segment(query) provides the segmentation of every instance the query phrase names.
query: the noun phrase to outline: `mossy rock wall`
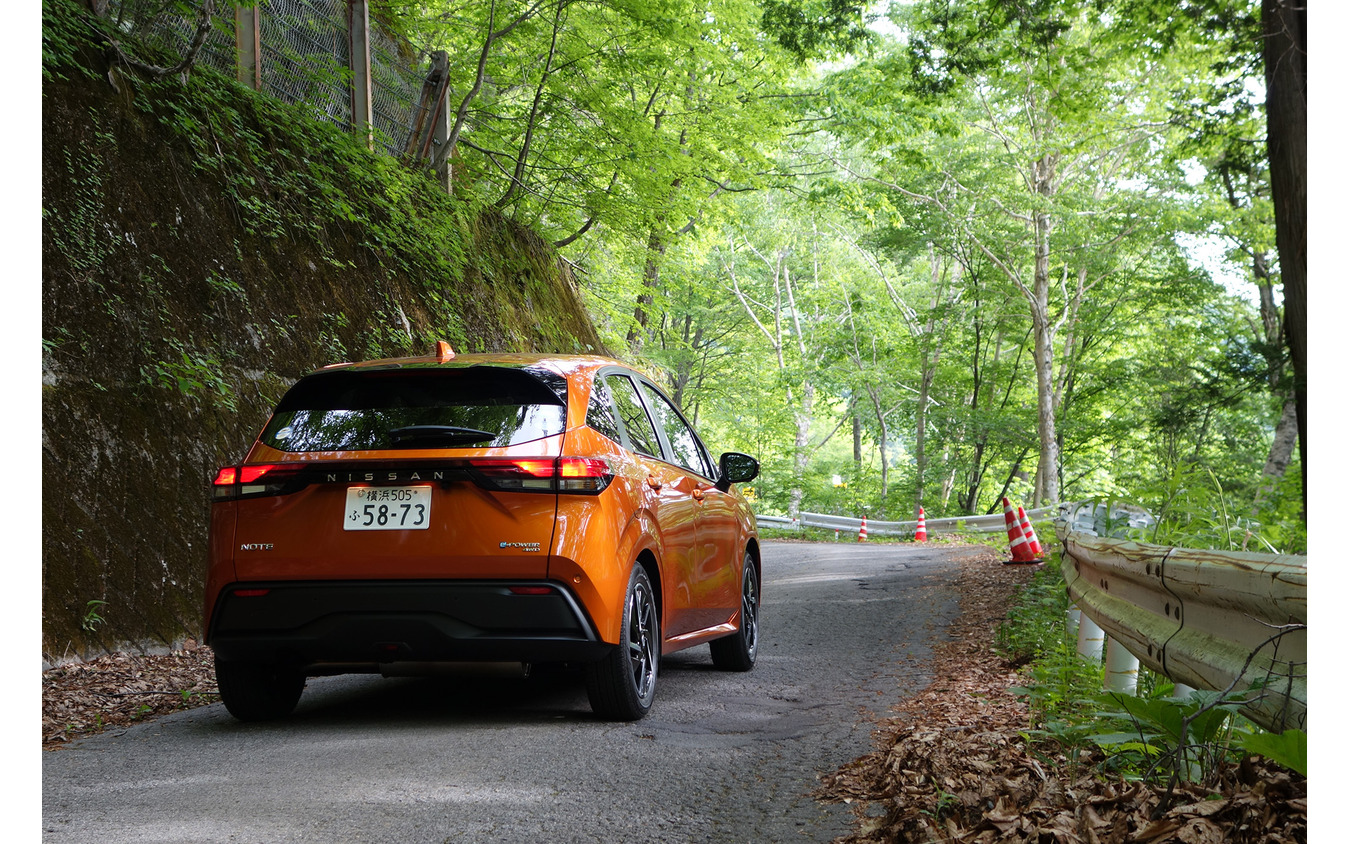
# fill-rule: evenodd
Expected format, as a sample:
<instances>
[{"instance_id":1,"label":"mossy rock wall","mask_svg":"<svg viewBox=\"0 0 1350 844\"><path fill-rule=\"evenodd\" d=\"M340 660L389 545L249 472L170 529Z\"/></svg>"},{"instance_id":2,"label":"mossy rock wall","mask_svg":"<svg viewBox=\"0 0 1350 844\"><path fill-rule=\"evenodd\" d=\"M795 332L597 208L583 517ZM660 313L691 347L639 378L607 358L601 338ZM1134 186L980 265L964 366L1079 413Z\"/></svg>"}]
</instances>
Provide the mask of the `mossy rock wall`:
<instances>
[{"instance_id":1,"label":"mossy rock wall","mask_svg":"<svg viewBox=\"0 0 1350 844\"><path fill-rule=\"evenodd\" d=\"M325 363L430 351L436 338L466 350L604 351L564 262L537 235L494 213L474 213L421 177L223 79L195 74L191 82L144 83L110 70L95 55L51 72L43 89L43 230L42 571L44 660L52 661L120 648L170 646L201 634L209 485L216 469L240 458L287 385ZM283 125L292 118L301 130L293 137Z\"/></svg>"}]
</instances>

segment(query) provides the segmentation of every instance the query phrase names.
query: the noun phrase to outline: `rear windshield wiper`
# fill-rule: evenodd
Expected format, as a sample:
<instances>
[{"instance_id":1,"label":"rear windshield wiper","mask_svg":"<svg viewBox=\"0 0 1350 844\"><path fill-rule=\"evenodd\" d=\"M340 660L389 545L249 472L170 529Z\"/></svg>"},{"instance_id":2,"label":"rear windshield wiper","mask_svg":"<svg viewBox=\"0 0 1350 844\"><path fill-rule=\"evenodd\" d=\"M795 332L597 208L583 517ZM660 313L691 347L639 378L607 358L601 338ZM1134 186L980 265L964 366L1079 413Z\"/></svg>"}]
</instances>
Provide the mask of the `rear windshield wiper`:
<instances>
[{"instance_id":1,"label":"rear windshield wiper","mask_svg":"<svg viewBox=\"0 0 1350 844\"><path fill-rule=\"evenodd\" d=\"M436 441L460 444L468 444L491 440L498 436L497 433L470 428L450 425L427 424L407 426L391 430L388 433L395 448L428 441Z\"/></svg>"}]
</instances>

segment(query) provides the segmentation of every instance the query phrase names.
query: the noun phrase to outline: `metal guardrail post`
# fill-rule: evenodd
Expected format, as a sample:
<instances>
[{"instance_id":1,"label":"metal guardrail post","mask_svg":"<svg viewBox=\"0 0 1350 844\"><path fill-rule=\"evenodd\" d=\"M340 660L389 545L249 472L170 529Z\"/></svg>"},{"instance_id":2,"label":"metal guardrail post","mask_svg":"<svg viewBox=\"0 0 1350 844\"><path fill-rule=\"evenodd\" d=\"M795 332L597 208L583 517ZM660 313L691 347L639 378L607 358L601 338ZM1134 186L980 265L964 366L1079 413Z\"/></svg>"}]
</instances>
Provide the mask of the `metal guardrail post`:
<instances>
[{"instance_id":1,"label":"metal guardrail post","mask_svg":"<svg viewBox=\"0 0 1350 844\"><path fill-rule=\"evenodd\" d=\"M1100 662L1103 654L1105 635L1101 627L1091 618L1085 614L1081 614L1077 632L1077 651L1080 656L1087 660Z\"/></svg>"},{"instance_id":2,"label":"metal guardrail post","mask_svg":"<svg viewBox=\"0 0 1350 844\"><path fill-rule=\"evenodd\" d=\"M1118 641L1108 638L1106 645L1106 655L1103 688L1107 691L1123 693L1133 696L1136 692L1139 666L1139 660Z\"/></svg>"}]
</instances>

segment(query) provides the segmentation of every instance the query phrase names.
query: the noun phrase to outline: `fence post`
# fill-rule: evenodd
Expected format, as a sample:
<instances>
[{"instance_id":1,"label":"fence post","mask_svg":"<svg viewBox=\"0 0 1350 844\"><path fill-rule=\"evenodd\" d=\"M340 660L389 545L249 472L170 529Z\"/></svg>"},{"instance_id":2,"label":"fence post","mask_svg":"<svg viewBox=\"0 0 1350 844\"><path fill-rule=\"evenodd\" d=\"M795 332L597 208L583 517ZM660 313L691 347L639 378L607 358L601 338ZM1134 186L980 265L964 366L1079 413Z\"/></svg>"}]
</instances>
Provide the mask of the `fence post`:
<instances>
[{"instance_id":1,"label":"fence post","mask_svg":"<svg viewBox=\"0 0 1350 844\"><path fill-rule=\"evenodd\" d=\"M369 0L348 0L348 28L350 36L349 60L352 77L351 89L352 107L352 131L363 138L367 147L373 148L373 111L369 17Z\"/></svg>"},{"instance_id":2,"label":"fence post","mask_svg":"<svg viewBox=\"0 0 1350 844\"><path fill-rule=\"evenodd\" d=\"M1136 694L1139 663L1138 659L1122 645L1114 639L1108 638L1106 645L1106 664L1103 685L1105 690L1132 695Z\"/></svg>"},{"instance_id":3,"label":"fence post","mask_svg":"<svg viewBox=\"0 0 1350 844\"><path fill-rule=\"evenodd\" d=\"M449 140L451 128L450 112L448 100L449 89L447 84L442 85L433 115L434 149L444 146ZM451 159L448 155L444 161L443 166L436 173L437 182L444 188L447 193L451 193L453 184L453 164ZM434 162L434 153L431 158Z\"/></svg>"},{"instance_id":4,"label":"fence post","mask_svg":"<svg viewBox=\"0 0 1350 844\"><path fill-rule=\"evenodd\" d=\"M235 13L236 72L238 81L254 90L262 90L260 51L260 20L261 10L257 6L249 8L236 6Z\"/></svg>"}]
</instances>

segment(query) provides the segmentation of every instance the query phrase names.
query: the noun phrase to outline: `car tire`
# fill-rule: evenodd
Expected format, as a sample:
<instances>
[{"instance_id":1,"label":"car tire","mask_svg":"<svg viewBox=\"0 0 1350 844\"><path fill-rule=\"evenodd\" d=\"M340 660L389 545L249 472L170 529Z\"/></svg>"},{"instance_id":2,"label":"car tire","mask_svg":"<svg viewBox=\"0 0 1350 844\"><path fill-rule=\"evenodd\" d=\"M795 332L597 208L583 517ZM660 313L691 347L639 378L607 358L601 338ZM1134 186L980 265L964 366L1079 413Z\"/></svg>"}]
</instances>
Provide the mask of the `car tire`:
<instances>
[{"instance_id":1,"label":"car tire","mask_svg":"<svg viewBox=\"0 0 1350 844\"><path fill-rule=\"evenodd\" d=\"M616 721L632 721L644 717L650 709L654 698L661 649L660 626L656 597L649 577L641 565L635 565L628 584L625 600L619 644L600 661L588 664L585 672L587 692L593 711L602 719Z\"/></svg>"},{"instance_id":2,"label":"car tire","mask_svg":"<svg viewBox=\"0 0 1350 844\"><path fill-rule=\"evenodd\" d=\"M280 665L242 661L217 660L215 668L219 692L227 710L240 721L257 721L277 719L290 714L296 706L305 686L305 676L297 670Z\"/></svg>"},{"instance_id":3,"label":"car tire","mask_svg":"<svg viewBox=\"0 0 1350 844\"><path fill-rule=\"evenodd\" d=\"M741 610L741 622L736 633L710 642L710 650L714 665L722 670L735 671L750 671L755 664L759 639L759 618L760 600L759 581L752 556L747 550L742 567Z\"/></svg>"}]
</instances>

